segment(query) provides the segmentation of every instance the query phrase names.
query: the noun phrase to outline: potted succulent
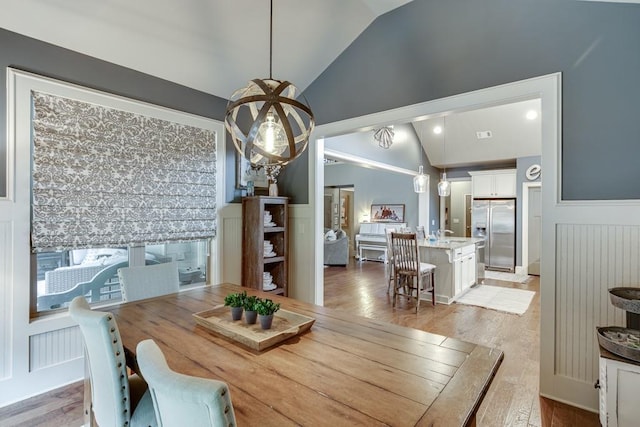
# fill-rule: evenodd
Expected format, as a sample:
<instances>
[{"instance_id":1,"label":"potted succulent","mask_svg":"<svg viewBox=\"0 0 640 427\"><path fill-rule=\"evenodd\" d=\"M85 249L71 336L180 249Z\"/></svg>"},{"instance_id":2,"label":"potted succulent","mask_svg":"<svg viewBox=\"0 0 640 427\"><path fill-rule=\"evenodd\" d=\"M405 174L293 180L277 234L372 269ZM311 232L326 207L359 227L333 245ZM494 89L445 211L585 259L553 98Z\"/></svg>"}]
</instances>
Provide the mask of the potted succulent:
<instances>
[{"instance_id":1,"label":"potted succulent","mask_svg":"<svg viewBox=\"0 0 640 427\"><path fill-rule=\"evenodd\" d=\"M245 322L248 324L255 324L257 319L257 307L260 300L257 296L252 295L246 297L244 301L243 307L245 312Z\"/></svg>"},{"instance_id":2,"label":"potted succulent","mask_svg":"<svg viewBox=\"0 0 640 427\"><path fill-rule=\"evenodd\" d=\"M245 301L247 297L246 290L241 293L237 293L229 294L225 297L224 301L224 305L231 307L232 320L239 320L242 318L242 314Z\"/></svg>"},{"instance_id":3,"label":"potted succulent","mask_svg":"<svg viewBox=\"0 0 640 427\"><path fill-rule=\"evenodd\" d=\"M270 329L272 324L273 318L274 313L278 311L280 307L280 303L275 303L269 299L260 299L256 308L262 329Z\"/></svg>"}]
</instances>

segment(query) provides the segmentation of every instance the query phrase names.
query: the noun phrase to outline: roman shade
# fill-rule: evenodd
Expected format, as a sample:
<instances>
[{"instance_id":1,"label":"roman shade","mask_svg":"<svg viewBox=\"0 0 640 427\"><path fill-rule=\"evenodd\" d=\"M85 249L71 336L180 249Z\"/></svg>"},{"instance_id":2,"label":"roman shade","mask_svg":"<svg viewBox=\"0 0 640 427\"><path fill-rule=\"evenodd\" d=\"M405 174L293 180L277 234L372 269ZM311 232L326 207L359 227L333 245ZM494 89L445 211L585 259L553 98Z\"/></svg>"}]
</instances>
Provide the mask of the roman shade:
<instances>
[{"instance_id":1,"label":"roman shade","mask_svg":"<svg viewBox=\"0 0 640 427\"><path fill-rule=\"evenodd\" d=\"M104 246L120 246L211 238L216 233L216 134L212 131L104 106L34 91L32 95L33 107L32 222L32 252Z\"/></svg>"}]
</instances>

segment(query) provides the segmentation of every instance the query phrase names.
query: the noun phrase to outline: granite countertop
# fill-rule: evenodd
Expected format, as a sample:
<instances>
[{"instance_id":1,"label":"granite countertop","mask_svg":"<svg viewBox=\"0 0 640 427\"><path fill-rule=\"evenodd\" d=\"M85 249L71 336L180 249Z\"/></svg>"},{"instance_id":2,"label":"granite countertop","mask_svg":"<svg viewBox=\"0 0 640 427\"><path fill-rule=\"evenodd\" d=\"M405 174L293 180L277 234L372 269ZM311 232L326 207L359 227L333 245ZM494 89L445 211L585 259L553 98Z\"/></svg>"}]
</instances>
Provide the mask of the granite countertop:
<instances>
[{"instance_id":1,"label":"granite countertop","mask_svg":"<svg viewBox=\"0 0 640 427\"><path fill-rule=\"evenodd\" d=\"M427 238L419 242L420 247L449 250L461 248L469 245L474 244L483 240L482 238L470 238L454 237L450 237L442 240L430 241Z\"/></svg>"}]
</instances>

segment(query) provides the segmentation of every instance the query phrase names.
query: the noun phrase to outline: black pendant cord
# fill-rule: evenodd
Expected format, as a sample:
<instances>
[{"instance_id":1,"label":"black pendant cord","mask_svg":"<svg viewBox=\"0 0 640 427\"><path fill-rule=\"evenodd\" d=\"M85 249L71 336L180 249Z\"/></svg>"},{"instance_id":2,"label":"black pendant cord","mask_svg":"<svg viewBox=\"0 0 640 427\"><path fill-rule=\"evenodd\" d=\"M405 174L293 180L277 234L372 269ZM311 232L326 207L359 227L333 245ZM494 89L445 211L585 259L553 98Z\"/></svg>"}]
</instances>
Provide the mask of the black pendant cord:
<instances>
[{"instance_id":1,"label":"black pendant cord","mask_svg":"<svg viewBox=\"0 0 640 427\"><path fill-rule=\"evenodd\" d=\"M270 3L270 60L269 69L270 67L269 74L269 79L272 80L272 56L273 38L273 34L272 36L273 30L272 31L273 25L273 0L271 0Z\"/></svg>"}]
</instances>

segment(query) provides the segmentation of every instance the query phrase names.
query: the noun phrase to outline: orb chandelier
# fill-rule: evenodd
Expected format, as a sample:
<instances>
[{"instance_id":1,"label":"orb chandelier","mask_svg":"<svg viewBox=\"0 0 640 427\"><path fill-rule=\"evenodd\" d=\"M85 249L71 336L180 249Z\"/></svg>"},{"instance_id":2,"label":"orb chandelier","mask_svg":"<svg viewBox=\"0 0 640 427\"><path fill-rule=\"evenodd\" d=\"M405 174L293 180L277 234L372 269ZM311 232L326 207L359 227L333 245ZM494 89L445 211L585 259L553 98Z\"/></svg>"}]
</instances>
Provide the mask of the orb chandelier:
<instances>
[{"instance_id":1,"label":"orb chandelier","mask_svg":"<svg viewBox=\"0 0 640 427\"><path fill-rule=\"evenodd\" d=\"M225 117L225 127L230 134L238 152L256 166L262 166L273 171L275 166L284 166L302 154L308 145L309 137L314 127L314 116L306 100L291 82L272 79L273 21L273 0L270 0L270 40L269 79L252 79L246 87L236 90L231 96L227 106Z\"/></svg>"}]
</instances>

